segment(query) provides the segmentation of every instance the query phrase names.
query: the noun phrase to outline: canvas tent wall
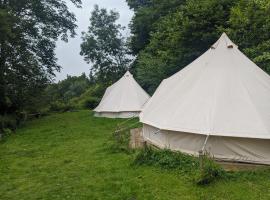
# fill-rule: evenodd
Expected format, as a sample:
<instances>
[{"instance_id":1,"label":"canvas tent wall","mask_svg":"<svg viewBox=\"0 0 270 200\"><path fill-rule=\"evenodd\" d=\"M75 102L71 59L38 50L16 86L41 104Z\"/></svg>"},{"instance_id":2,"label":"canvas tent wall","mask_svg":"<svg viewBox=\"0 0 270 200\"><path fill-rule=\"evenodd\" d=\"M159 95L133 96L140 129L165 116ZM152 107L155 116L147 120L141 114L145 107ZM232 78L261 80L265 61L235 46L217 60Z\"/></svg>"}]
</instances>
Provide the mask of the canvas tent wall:
<instances>
[{"instance_id":1,"label":"canvas tent wall","mask_svg":"<svg viewBox=\"0 0 270 200\"><path fill-rule=\"evenodd\" d=\"M175 150L179 150L190 154L197 155L199 150L205 150L217 159L255 163L270 164L270 77L243 54L233 42L224 33L216 43L205 53L182 70L162 82L153 96L145 106L140 116L140 120L144 124L143 133L145 139L154 144L163 148L169 148Z\"/></svg>"},{"instance_id":2,"label":"canvas tent wall","mask_svg":"<svg viewBox=\"0 0 270 200\"><path fill-rule=\"evenodd\" d=\"M149 98L149 96L140 86L135 80L130 72L126 72L124 76L119 80L115 83L109 87L107 89L99 105L94 109L95 113L95 116L101 117L118 118L129 118L133 117L138 116L142 109L142 108Z\"/></svg>"}]
</instances>

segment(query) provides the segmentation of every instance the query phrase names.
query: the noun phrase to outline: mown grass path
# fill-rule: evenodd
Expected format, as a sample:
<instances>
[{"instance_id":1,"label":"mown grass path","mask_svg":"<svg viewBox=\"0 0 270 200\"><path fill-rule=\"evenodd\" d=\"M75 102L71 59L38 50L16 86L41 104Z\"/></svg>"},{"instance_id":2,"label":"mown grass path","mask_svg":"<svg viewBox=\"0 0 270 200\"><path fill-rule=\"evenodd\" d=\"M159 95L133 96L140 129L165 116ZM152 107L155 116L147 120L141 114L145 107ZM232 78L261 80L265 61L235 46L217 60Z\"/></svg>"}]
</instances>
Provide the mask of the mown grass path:
<instances>
[{"instance_id":1,"label":"mown grass path","mask_svg":"<svg viewBox=\"0 0 270 200\"><path fill-rule=\"evenodd\" d=\"M224 180L205 187L195 185L190 179L183 174L175 170L170 171L157 168L144 166L136 167L131 165L135 154L115 153L109 149L112 143L111 134L119 120L99 118L94 118L89 111L80 111L71 113L57 114L29 122L10 137L0 143L0 200L54 200L71 199L78 200L83 199L98 200L133 200L150 199L163 200L208 199L244 199L270 199L270 174L252 174L228 181Z\"/></svg>"}]
</instances>

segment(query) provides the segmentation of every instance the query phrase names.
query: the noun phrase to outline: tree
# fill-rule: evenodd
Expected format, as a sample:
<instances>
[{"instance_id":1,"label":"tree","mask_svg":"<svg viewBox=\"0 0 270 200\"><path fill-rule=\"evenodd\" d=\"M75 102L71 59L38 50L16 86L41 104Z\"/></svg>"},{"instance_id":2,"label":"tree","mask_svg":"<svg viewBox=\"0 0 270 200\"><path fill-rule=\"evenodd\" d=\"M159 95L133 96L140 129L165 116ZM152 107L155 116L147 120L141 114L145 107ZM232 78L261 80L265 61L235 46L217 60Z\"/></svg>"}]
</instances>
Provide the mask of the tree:
<instances>
[{"instance_id":1,"label":"tree","mask_svg":"<svg viewBox=\"0 0 270 200\"><path fill-rule=\"evenodd\" d=\"M90 21L90 25L87 32L83 32L82 37L83 41L81 45L81 54L88 63L92 62L92 66L90 70L91 77L95 79L96 81L104 84L108 84L118 79L128 68L131 59L127 56L128 50L126 46L126 42L121 33L124 28L119 24L115 24L119 17L118 13L114 11L109 12L105 9L101 9L96 5L91 15Z\"/></svg>"},{"instance_id":2,"label":"tree","mask_svg":"<svg viewBox=\"0 0 270 200\"><path fill-rule=\"evenodd\" d=\"M229 23L230 25L227 31L231 36L232 38L249 58L251 58L255 63L269 74L270 74L270 22L270 1L266 0L239 0L236 6L233 7L231 11Z\"/></svg>"},{"instance_id":3,"label":"tree","mask_svg":"<svg viewBox=\"0 0 270 200\"><path fill-rule=\"evenodd\" d=\"M135 10L135 11L139 9L139 8L146 7L152 5L152 4L151 0L127 0L127 2L130 8Z\"/></svg>"},{"instance_id":4,"label":"tree","mask_svg":"<svg viewBox=\"0 0 270 200\"><path fill-rule=\"evenodd\" d=\"M198 0L190 0L183 5L176 8L174 12L170 12L161 18L152 25L153 29L150 35L150 40L148 45L139 53L136 68L138 79L141 84L148 92L153 93L160 82L164 79L180 70L204 52L211 44L215 42L223 31L225 29L229 27L228 23L230 14L231 7L235 4L235 1L229 0L203 0L198 4Z\"/></svg>"},{"instance_id":5,"label":"tree","mask_svg":"<svg viewBox=\"0 0 270 200\"><path fill-rule=\"evenodd\" d=\"M1 0L0 3L0 95L0 114L17 110L24 109L29 102L29 98L33 98L38 95L53 78L54 76L54 71L59 71L60 67L57 63L54 51L56 46L56 42L59 37L63 40L67 41L68 35L74 36L76 27L75 22L75 16L69 11L65 2L57 0L40 1L38 0ZM70 0L79 8L82 0Z\"/></svg>"},{"instance_id":6,"label":"tree","mask_svg":"<svg viewBox=\"0 0 270 200\"><path fill-rule=\"evenodd\" d=\"M185 0L172 0L168 1L160 0L127 0L129 7L134 10L134 16L131 22L130 27L132 36L131 36L129 45L131 50L134 55L136 55L148 45L150 41L150 33L154 31L154 24L162 17L167 15L167 14L175 11L185 3Z\"/></svg>"},{"instance_id":7,"label":"tree","mask_svg":"<svg viewBox=\"0 0 270 200\"><path fill-rule=\"evenodd\" d=\"M137 47L132 45L138 55L134 66L138 80L141 84L148 92L153 93L161 80L170 76L180 70L199 56L204 52L217 40L224 30L246 55L254 61L257 65L270 74L270 38L269 34L270 28L270 2L266 0L201 0L203 1L193 0L185 1L177 6L171 1L167 1L157 5L158 0L151 0L152 4L139 4L133 8L135 11L135 16L132 21L131 27L134 28L133 35L131 39ZM147 20L145 24L149 29L141 30L140 24ZM154 20L148 20L150 16L155 16ZM148 12L146 17L141 13ZM138 3L142 1L130 0ZM138 42L138 37L143 39Z\"/></svg>"}]
</instances>

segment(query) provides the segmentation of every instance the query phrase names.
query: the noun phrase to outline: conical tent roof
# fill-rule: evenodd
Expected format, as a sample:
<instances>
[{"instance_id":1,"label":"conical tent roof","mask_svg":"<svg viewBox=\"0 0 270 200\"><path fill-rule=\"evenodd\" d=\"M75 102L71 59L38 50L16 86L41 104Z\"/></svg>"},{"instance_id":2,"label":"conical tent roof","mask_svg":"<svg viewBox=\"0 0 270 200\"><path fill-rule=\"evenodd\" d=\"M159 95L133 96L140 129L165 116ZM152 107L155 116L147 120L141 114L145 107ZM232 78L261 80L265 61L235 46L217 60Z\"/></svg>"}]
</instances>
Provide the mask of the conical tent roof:
<instances>
[{"instance_id":1,"label":"conical tent roof","mask_svg":"<svg viewBox=\"0 0 270 200\"><path fill-rule=\"evenodd\" d=\"M143 106L149 98L149 96L140 86L134 79L132 74L128 71L127 71L122 78L112 85L106 89L106 91L99 105L94 110L94 111L99 112L118 112L137 111L141 111Z\"/></svg>"},{"instance_id":2,"label":"conical tent roof","mask_svg":"<svg viewBox=\"0 0 270 200\"><path fill-rule=\"evenodd\" d=\"M219 40L207 51L201 56L186 67L174 75L164 80L160 85L153 96L145 106L140 116L141 122L158 128L164 130L168 130L186 132L209 135L253 138L270 139L270 77L243 54L234 43L233 44L224 32Z\"/></svg>"}]
</instances>

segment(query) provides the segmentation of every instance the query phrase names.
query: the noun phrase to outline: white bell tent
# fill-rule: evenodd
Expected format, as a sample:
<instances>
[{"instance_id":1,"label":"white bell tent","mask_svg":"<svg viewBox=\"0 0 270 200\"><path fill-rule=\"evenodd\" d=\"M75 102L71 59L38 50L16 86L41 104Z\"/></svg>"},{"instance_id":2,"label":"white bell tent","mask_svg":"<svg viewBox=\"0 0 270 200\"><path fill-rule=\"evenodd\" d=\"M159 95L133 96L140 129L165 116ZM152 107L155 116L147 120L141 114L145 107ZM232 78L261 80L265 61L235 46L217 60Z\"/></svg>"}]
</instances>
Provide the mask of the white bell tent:
<instances>
[{"instance_id":1,"label":"white bell tent","mask_svg":"<svg viewBox=\"0 0 270 200\"><path fill-rule=\"evenodd\" d=\"M106 91L99 105L94 109L95 113L95 116L101 117L118 118L129 118L138 116L141 111L144 104L146 103L150 96L146 93L134 79L132 74L128 70L122 78L112 85L106 89Z\"/></svg>"},{"instance_id":2,"label":"white bell tent","mask_svg":"<svg viewBox=\"0 0 270 200\"><path fill-rule=\"evenodd\" d=\"M270 164L270 76L263 71L244 55L232 41L223 33L219 40L206 52L182 70L170 77L162 81L162 82L152 97L145 106L140 116L140 120L143 124L143 134L145 139L157 146L174 150L178 150L189 154L198 155L198 151L206 151L216 159L231 161L266 164Z\"/></svg>"}]
</instances>

